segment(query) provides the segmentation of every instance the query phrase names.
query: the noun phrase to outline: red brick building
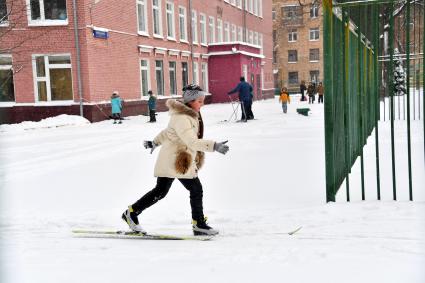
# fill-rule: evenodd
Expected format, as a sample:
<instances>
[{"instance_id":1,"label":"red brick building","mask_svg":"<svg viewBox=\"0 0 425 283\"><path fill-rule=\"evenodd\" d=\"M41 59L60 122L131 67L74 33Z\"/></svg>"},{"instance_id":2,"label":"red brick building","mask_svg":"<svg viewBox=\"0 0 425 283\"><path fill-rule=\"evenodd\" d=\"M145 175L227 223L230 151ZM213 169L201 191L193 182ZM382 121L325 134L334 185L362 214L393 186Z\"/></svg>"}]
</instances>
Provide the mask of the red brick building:
<instances>
[{"instance_id":1,"label":"red brick building","mask_svg":"<svg viewBox=\"0 0 425 283\"><path fill-rule=\"evenodd\" d=\"M77 1L76 13L78 21L74 21L73 0L0 0L0 93L0 123L11 123L39 119L64 113L77 115L81 113L92 122L106 119L110 113L109 101L112 91L117 90L125 101L124 115L138 115L147 113L147 90L152 89L159 99L158 110L165 110L164 101L171 96L180 94L184 84L195 82L210 92L209 102L229 101L224 94L238 83L240 75L244 75L253 86L256 100L273 96L272 51L272 0L119 0L89 0Z\"/></svg>"}]
</instances>

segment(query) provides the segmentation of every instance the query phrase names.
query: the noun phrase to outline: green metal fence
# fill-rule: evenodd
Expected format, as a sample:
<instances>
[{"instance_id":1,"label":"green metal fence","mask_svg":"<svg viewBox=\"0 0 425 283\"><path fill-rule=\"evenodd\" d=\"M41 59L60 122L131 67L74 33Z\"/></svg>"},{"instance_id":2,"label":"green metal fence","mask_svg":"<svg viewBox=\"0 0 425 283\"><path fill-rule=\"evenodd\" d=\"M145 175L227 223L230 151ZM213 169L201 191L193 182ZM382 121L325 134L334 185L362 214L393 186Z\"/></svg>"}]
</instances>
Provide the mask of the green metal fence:
<instances>
[{"instance_id":1,"label":"green metal fence","mask_svg":"<svg viewBox=\"0 0 425 283\"><path fill-rule=\"evenodd\" d=\"M326 93L325 106L325 140L326 162L326 201L335 201L335 195L345 180L347 201L350 201L350 185L349 174L355 161L360 157L362 199L365 200L364 165L363 149L370 134L375 133L377 199L381 199L380 184L379 141L378 122L380 118L380 98L382 93L388 93L390 102L392 171L393 185L393 197L396 201L396 182L394 132L394 91L393 78L389 75L393 73L394 49L394 19L399 11L395 9L395 0L348 1L334 2L330 0L323 0L324 68L324 81ZM405 45L407 68L407 89L409 90L410 74L410 49L411 41L409 37L410 19L410 1L407 1L403 13L406 36ZM410 123L410 103L407 103L407 122L409 186L410 200L414 199L412 193ZM388 63L384 65L386 77L381 77L383 73L379 59L381 53L388 53ZM385 32L388 37L388 46L382 47L382 36ZM410 101L410 91L408 91L406 100ZM382 24L382 18L387 19ZM423 51L423 42L420 43Z\"/></svg>"}]
</instances>

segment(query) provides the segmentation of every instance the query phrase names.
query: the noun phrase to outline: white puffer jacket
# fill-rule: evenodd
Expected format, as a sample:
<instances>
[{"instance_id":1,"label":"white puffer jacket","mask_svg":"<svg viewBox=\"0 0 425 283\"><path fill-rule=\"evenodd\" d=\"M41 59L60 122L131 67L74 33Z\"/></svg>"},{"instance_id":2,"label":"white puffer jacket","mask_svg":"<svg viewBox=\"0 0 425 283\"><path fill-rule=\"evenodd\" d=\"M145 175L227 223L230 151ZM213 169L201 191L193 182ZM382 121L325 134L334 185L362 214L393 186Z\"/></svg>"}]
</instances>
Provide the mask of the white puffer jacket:
<instances>
[{"instance_id":1,"label":"white puffer jacket","mask_svg":"<svg viewBox=\"0 0 425 283\"><path fill-rule=\"evenodd\" d=\"M180 102L170 98L165 104L169 108L170 120L167 128L160 132L154 139L155 144L161 145L159 155L155 165L154 174L157 177L164 177L189 179L197 177L197 173L204 161L204 152L213 152L215 141L198 139L199 123L199 114L191 108Z\"/></svg>"}]
</instances>

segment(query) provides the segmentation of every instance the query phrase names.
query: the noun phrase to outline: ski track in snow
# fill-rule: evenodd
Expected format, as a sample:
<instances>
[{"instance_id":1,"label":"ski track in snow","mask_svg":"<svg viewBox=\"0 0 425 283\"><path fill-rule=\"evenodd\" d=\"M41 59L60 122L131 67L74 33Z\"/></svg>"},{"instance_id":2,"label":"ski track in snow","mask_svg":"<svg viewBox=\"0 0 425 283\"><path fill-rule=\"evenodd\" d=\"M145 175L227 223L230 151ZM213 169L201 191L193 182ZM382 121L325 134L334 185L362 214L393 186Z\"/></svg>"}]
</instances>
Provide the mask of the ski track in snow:
<instances>
[{"instance_id":1,"label":"ski track in snow","mask_svg":"<svg viewBox=\"0 0 425 283\"><path fill-rule=\"evenodd\" d=\"M149 124L144 116L130 117L120 126L107 121L85 125L14 132L0 132L0 275L0 282L121 282L131 280L138 282L200 282L241 282L425 282L425 205L422 121L412 122L412 137L414 173L414 202L408 202L404 150L406 146L403 122L397 122L397 180L399 201L392 202L391 167L388 141L384 137L389 134L388 123L380 122L382 201L376 201L374 134L370 137L365 148L366 202L361 201L358 161L351 171L350 182L352 203L345 203L345 184L341 187L336 203L325 203L323 105L300 103L294 97L287 115L283 115L277 99L255 102L253 108L257 120L246 123L220 122L233 112L230 104L207 105L203 109L206 139L229 140L230 152L225 156L215 153L207 153L205 166L199 174L204 190L204 209L211 225L220 230L220 235L211 241L161 241L76 238L72 236L71 229L117 230L126 228L120 217L122 211L154 186L153 169L158 150L151 155L140 145L143 139L152 139L168 122L168 113L158 113L158 124ZM167 197L143 213L139 218L148 232L178 235L190 235L190 209L187 191L176 180ZM296 114L295 108L308 106L313 110L308 117ZM286 233L300 226L304 227L292 237Z\"/></svg>"}]
</instances>

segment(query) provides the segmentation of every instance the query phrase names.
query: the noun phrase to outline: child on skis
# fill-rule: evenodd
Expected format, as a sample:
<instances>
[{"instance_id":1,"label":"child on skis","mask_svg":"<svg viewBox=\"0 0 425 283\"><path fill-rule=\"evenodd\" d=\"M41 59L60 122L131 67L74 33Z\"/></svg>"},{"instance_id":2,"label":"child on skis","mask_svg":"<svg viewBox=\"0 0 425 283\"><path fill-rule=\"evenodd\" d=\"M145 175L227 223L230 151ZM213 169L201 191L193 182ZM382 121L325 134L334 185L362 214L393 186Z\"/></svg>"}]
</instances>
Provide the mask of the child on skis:
<instances>
[{"instance_id":1,"label":"child on skis","mask_svg":"<svg viewBox=\"0 0 425 283\"><path fill-rule=\"evenodd\" d=\"M156 98L151 90L148 91L149 96L148 105L150 118L149 122L156 122Z\"/></svg>"},{"instance_id":2,"label":"child on skis","mask_svg":"<svg viewBox=\"0 0 425 283\"><path fill-rule=\"evenodd\" d=\"M144 210L166 196L175 178L177 178L190 193L190 201L192 213L192 227L195 235L217 235L218 231L209 226L203 213L203 191L201 182L197 175L198 171L202 166L204 162L204 152L211 152L216 151L222 154L226 154L229 149L225 142L216 142L203 139L204 126L200 110L204 103L205 94L199 86L195 85L189 85L183 88L183 100L181 101L170 99L166 102L170 115L170 120L167 128L163 130L151 141L144 141L144 148L150 148L152 153L156 147L161 147L153 174L157 177L156 186L124 211L122 218L129 226L131 230L141 233L146 233L139 224L138 217Z\"/></svg>"},{"instance_id":3,"label":"child on skis","mask_svg":"<svg viewBox=\"0 0 425 283\"><path fill-rule=\"evenodd\" d=\"M284 87L281 89L281 93L279 99L279 100L282 104L282 107L283 113L287 113L287 106L289 102L290 104L290 97L286 87Z\"/></svg>"},{"instance_id":4,"label":"child on skis","mask_svg":"<svg viewBox=\"0 0 425 283\"><path fill-rule=\"evenodd\" d=\"M121 113L122 109L122 100L119 95L118 91L114 91L111 97L112 118L114 119L114 124L116 124L118 119L118 123L122 123Z\"/></svg>"}]
</instances>

